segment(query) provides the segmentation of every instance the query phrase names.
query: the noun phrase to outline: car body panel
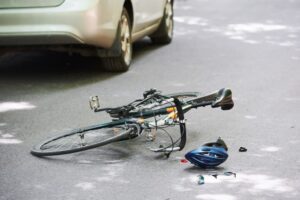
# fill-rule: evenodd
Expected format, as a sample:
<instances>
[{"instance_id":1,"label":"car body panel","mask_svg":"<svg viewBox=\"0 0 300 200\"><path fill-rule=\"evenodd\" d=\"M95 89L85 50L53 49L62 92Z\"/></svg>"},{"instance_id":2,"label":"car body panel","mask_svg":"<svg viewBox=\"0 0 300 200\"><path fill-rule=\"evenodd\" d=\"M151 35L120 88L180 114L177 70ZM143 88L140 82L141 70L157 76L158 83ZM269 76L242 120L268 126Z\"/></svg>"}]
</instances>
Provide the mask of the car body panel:
<instances>
[{"instance_id":1,"label":"car body panel","mask_svg":"<svg viewBox=\"0 0 300 200\"><path fill-rule=\"evenodd\" d=\"M134 7L134 12L135 16L134 17L135 21L133 29L133 33L138 32L155 23L159 20L160 20L163 14L163 9L165 4L165 0L153 0L149 3L145 3L145 1L137 0L132 0L132 3Z\"/></svg>"},{"instance_id":2,"label":"car body panel","mask_svg":"<svg viewBox=\"0 0 300 200\"><path fill-rule=\"evenodd\" d=\"M1 0L0 3L0 9L15 8L24 8L41 7L45 7L58 6L62 4L65 0L46 0L48 1L42 0Z\"/></svg>"},{"instance_id":3,"label":"car body panel","mask_svg":"<svg viewBox=\"0 0 300 200\"><path fill-rule=\"evenodd\" d=\"M103 8L114 9L117 13L121 13L122 6L122 2L116 5L118 1L113 0L111 4L109 1L93 0L83 1L81 0L66 0L63 4L57 7L35 8L12 9L0 10L0 45L9 45L5 42L5 38L14 36L17 39L15 43L11 43L11 45L22 45L22 37L33 38L36 36L47 37L51 37L56 45L55 35L64 35L67 37L71 38L72 43L87 44L108 48L112 45L116 31L116 27L120 16L119 14L113 14L107 15ZM32 44L49 44L48 40L44 41L32 40ZM64 44L68 44L67 40Z\"/></svg>"},{"instance_id":4,"label":"car body panel","mask_svg":"<svg viewBox=\"0 0 300 200\"><path fill-rule=\"evenodd\" d=\"M27 1L33 4L22 4L22 0L15 1L3 0L0 6L4 7L14 2L19 2L13 6L25 7L19 8L0 9L0 46L33 45L41 45L74 44L89 45L108 49L111 48L115 40L119 22L125 0L52 0L47 3L41 4L48 1L36 0ZM156 30L162 17L164 7L166 0L131 0L133 11L133 20L132 29L133 41L150 34ZM30 5L34 8L29 8Z\"/></svg>"}]
</instances>

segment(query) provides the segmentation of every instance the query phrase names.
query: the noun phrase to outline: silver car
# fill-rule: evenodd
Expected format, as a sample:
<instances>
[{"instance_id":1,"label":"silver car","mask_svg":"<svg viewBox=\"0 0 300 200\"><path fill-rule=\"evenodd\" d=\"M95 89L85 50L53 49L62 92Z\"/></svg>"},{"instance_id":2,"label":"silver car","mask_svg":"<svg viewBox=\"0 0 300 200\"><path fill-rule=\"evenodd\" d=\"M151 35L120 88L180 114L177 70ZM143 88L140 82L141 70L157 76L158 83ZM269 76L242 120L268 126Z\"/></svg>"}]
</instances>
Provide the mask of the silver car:
<instances>
[{"instance_id":1,"label":"silver car","mask_svg":"<svg viewBox=\"0 0 300 200\"><path fill-rule=\"evenodd\" d=\"M125 71L129 68L132 58L132 42L149 35L153 43L163 44L167 44L171 42L173 34L173 0L0 0L0 51L5 52L11 50L46 49L76 53L86 56L96 56L101 57L104 62L105 69L112 71Z\"/></svg>"}]
</instances>

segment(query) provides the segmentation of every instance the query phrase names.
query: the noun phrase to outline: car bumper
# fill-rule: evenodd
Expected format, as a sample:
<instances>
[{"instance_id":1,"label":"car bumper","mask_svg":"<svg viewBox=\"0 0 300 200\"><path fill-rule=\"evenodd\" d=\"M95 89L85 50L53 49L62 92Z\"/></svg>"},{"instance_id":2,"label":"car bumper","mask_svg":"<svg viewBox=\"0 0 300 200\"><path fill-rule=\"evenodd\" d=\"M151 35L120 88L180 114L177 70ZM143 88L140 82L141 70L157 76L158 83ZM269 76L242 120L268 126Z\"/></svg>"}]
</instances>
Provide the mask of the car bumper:
<instances>
[{"instance_id":1,"label":"car bumper","mask_svg":"<svg viewBox=\"0 0 300 200\"><path fill-rule=\"evenodd\" d=\"M118 22L120 15L111 13L121 13L122 7L107 3L107 1L101 0L67 0L58 7L38 8L6 9L0 9L0 46L21 45L45 45L68 44L83 44L97 46L104 48L109 48L113 43L116 34Z\"/></svg>"}]
</instances>

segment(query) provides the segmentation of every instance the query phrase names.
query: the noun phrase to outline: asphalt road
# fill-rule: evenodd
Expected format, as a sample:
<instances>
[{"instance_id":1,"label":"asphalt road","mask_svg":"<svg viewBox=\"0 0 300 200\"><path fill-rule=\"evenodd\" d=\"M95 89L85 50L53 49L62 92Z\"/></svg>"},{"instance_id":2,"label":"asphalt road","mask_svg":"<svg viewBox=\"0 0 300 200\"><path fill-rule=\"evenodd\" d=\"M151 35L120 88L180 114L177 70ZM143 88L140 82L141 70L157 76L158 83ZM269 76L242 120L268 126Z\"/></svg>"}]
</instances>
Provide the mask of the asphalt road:
<instances>
[{"instance_id":1,"label":"asphalt road","mask_svg":"<svg viewBox=\"0 0 300 200\"><path fill-rule=\"evenodd\" d=\"M177 0L175 7L175 34L173 44L165 46L154 46L146 39L139 42L134 46L134 62L127 73L113 74L102 71L96 60L56 53L35 52L6 54L0 58L0 200L9 200L105 199L116 200L123 199L138 200L142 199L157 200L200 199L209 200L268 199L299 199L300 177L300 139L299 135L300 127L300 0ZM188 139L186 147L183 151L174 153L167 159L146 149L142 139L112 145L76 154L45 159L37 158L29 154L31 147L41 140L65 130L109 120L105 114L95 114L88 109L88 98L92 95L99 95L102 106L118 106L140 97L143 91L150 88L158 88L166 92L193 91L209 92L226 86L234 91L235 108L229 111L207 108L195 110L187 115ZM206 142L215 141L220 135L229 147L229 159L219 167L213 170L204 170L179 162L186 152ZM220 175L217 180L210 175L216 173L221 174L227 171L235 172L237 177ZM205 185L197 185L199 174L205 175ZM243 145L249 150L243 154L237 150Z\"/></svg>"}]
</instances>

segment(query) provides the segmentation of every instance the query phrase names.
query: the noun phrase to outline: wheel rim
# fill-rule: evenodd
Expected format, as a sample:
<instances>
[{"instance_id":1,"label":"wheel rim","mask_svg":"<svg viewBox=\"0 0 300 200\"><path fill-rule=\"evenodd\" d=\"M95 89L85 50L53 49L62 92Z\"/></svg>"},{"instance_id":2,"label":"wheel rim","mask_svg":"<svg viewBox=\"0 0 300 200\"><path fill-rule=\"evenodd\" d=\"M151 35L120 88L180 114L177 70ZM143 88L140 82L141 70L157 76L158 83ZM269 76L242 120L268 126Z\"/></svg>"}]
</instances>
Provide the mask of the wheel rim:
<instances>
[{"instance_id":1,"label":"wheel rim","mask_svg":"<svg viewBox=\"0 0 300 200\"><path fill-rule=\"evenodd\" d=\"M132 52L130 30L128 19L126 16L127 15L122 15L121 22L121 45L122 53L124 60L127 65L129 65L131 61L131 56Z\"/></svg>"},{"instance_id":2,"label":"wheel rim","mask_svg":"<svg viewBox=\"0 0 300 200\"><path fill-rule=\"evenodd\" d=\"M83 132L75 132L65 136L58 137L54 139L51 139L48 141L39 146L37 150L38 151L45 154L50 153L48 154L55 153L68 153L68 151L72 151L74 152L78 151L82 149L89 149L89 147L92 147L106 140L118 135L122 134L126 128L126 127L121 126L119 127L109 128L105 128L97 130L91 130Z\"/></svg>"},{"instance_id":3,"label":"wheel rim","mask_svg":"<svg viewBox=\"0 0 300 200\"><path fill-rule=\"evenodd\" d=\"M168 36L171 38L173 34L173 13L172 6L170 2L168 2L166 6L165 15L166 16L165 19L165 24L166 22Z\"/></svg>"}]
</instances>

